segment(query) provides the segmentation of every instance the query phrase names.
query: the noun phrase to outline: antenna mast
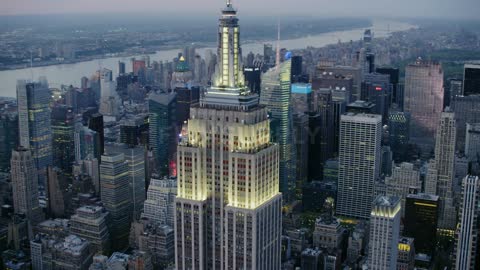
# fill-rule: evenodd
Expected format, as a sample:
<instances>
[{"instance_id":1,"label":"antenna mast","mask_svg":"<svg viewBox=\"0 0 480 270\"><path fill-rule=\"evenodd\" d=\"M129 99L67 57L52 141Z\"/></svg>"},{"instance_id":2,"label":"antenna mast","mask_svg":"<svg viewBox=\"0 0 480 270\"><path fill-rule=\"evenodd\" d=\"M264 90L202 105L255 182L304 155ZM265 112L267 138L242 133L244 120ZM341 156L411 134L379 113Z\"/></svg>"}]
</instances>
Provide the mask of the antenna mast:
<instances>
[{"instance_id":1,"label":"antenna mast","mask_svg":"<svg viewBox=\"0 0 480 270\"><path fill-rule=\"evenodd\" d=\"M280 66L280 19L278 19L277 30L277 39L276 62L276 69L278 70Z\"/></svg>"}]
</instances>

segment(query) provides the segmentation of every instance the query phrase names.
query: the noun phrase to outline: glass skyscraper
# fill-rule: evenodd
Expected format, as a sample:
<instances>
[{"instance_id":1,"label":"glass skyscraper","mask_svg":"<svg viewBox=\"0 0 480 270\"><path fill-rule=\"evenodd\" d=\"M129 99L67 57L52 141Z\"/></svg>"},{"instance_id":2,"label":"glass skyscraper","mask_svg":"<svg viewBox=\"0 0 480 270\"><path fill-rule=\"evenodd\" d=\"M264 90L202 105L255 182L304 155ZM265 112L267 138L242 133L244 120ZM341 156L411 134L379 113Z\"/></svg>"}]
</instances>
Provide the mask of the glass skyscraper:
<instances>
[{"instance_id":1,"label":"glass skyscraper","mask_svg":"<svg viewBox=\"0 0 480 270\"><path fill-rule=\"evenodd\" d=\"M19 141L20 145L31 150L36 167L40 172L39 178L42 183L46 174L46 167L52 165L52 140L51 119L50 100L51 96L46 79L42 78L39 82L27 82L20 79L17 83L17 96L19 124Z\"/></svg>"},{"instance_id":2,"label":"glass skyscraper","mask_svg":"<svg viewBox=\"0 0 480 270\"><path fill-rule=\"evenodd\" d=\"M286 58L285 61L263 74L260 100L260 104L264 105L267 107L271 121L271 125L272 141L279 144L280 149L280 191L282 192L284 200L288 202L294 199L296 178L296 149L293 139L293 118L291 102L291 59Z\"/></svg>"}]
</instances>

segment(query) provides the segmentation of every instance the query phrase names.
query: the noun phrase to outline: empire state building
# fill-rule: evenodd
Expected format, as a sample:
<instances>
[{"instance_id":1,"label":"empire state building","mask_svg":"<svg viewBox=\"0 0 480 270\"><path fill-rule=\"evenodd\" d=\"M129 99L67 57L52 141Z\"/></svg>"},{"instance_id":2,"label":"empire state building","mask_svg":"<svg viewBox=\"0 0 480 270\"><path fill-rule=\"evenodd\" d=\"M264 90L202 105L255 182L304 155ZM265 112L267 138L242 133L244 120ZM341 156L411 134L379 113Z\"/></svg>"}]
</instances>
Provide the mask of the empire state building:
<instances>
[{"instance_id":1,"label":"empire state building","mask_svg":"<svg viewBox=\"0 0 480 270\"><path fill-rule=\"evenodd\" d=\"M250 92L246 87L242 71L239 24L236 12L229 0L219 20L218 43L218 62L211 86L203 95L199 104L191 108L187 128L177 149L178 187L175 203L175 261L177 269L280 269L281 253L281 201L282 196L279 192L279 146L270 142L270 127L266 108L258 103L258 96Z\"/></svg>"}]
</instances>

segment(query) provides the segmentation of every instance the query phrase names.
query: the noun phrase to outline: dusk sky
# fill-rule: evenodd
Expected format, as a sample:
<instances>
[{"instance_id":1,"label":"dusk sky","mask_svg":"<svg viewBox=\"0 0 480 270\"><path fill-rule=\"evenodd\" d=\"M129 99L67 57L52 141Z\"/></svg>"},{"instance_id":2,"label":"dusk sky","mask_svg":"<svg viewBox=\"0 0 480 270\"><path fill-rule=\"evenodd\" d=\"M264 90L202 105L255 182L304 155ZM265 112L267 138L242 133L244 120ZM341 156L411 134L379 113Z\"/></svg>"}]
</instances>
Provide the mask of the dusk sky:
<instances>
[{"instance_id":1,"label":"dusk sky","mask_svg":"<svg viewBox=\"0 0 480 270\"><path fill-rule=\"evenodd\" d=\"M235 5L242 14L255 15L267 14L272 15L281 15L285 14L300 15L347 16L383 16L457 18L477 18L480 13L480 0L474 0L296 0L292 1L282 0L233 0ZM91 13L124 13L128 12L168 14L172 15L179 14L197 14L201 15L216 13L223 4L221 0L177 0L173 1L159 0L136 0L132 1L122 0L0 0L0 15L35 14Z\"/></svg>"}]
</instances>

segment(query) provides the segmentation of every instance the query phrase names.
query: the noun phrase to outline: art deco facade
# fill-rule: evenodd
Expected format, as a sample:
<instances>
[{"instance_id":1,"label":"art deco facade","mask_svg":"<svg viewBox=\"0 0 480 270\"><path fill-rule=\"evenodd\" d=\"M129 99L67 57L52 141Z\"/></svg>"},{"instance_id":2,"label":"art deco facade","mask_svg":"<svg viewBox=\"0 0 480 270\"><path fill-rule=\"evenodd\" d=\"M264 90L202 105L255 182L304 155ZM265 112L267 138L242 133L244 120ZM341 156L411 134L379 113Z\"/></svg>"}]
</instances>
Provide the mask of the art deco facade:
<instances>
[{"instance_id":1,"label":"art deco facade","mask_svg":"<svg viewBox=\"0 0 480 270\"><path fill-rule=\"evenodd\" d=\"M376 270L397 270L398 241L400 226L400 200L396 197L379 196L374 200L370 220L370 228L369 255L369 269Z\"/></svg>"},{"instance_id":2,"label":"art deco facade","mask_svg":"<svg viewBox=\"0 0 480 270\"><path fill-rule=\"evenodd\" d=\"M410 113L411 117L411 139L416 143L430 150L434 147L433 139L437 129L437 124L439 120L443 107L444 92L443 85L443 71L440 63L424 61L420 59L414 63L407 66L405 76L405 90L404 111Z\"/></svg>"},{"instance_id":3,"label":"art deco facade","mask_svg":"<svg viewBox=\"0 0 480 270\"><path fill-rule=\"evenodd\" d=\"M178 184L175 217L175 262L177 269L280 269L281 225L281 197L278 178L279 156L278 146L270 143L270 127L266 108L258 105L258 96L249 92L246 87L242 71L238 21L235 10L228 1L220 19L218 55L219 59L212 86L203 96L199 105L191 108L187 134L179 145L177 154Z\"/></svg>"},{"instance_id":4,"label":"art deco facade","mask_svg":"<svg viewBox=\"0 0 480 270\"><path fill-rule=\"evenodd\" d=\"M21 147L12 152L11 163L11 173L14 211L17 214L24 214L29 222L34 225L42 220L42 211L39 205L38 194L38 179L37 172L31 152L25 148Z\"/></svg>"},{"instance_id":5,"label":"art deco facade","mask_svg":"<svg viewBox=\"0 0 480 270\"><path fill-rule=\"evenodd\" d=\"M440 214L439 227L443 229L447 229L451 230L455 228L456 224L456 211L453 200L453 185L455 161L455 153L456 131L455 114L451 112L445 112L441 114L436 135L435 154L435 160L429 166L425 184L427 193L438 195L440 198Z\"/></svg>"}]
</instances>

